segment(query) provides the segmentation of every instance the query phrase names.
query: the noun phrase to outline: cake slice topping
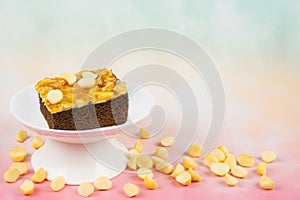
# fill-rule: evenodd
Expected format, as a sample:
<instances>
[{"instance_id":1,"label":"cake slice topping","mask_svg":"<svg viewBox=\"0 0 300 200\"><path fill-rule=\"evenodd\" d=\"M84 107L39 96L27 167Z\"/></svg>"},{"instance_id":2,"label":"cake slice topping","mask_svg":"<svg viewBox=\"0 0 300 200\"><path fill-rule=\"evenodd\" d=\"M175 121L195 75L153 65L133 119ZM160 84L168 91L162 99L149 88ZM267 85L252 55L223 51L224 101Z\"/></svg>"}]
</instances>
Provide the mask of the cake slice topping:
<instances>
[{"instance_id":1,"label":"cake slice topping","mask_svg":"<svg viewBox=\"0 0 300 200\"><path fill-rule=\"evenodd\" d=\"M83 72L82 73L82 77L85 78L90 78L95 79L99 76L98 75L89 71L85 71Z\"/></svg>"},{"instance_id":2,"label":"cake slice topping","mask_svg":"<svg viewBox=\"0 0 300 200\"><path fill-rule=\"evenodd\" d=\"M60 102L61 102L61 101L63 98L63 94L61 90L57 89L49 91L49 93L47 95L47 100L52 104L56 104Z\"/></svg>"},{"instance_id":3,"label":"cake slice topping","mask_svg":"<svg viewBox=\"0 0 300 200\"><path fill-rule=\"evenodd\" d=\"M50 113L52 114L67 110L74 108L80 108L86 105L91 104L95 104L105 102L112 99L120 96L127 93L126 87L126 83L119 80L112 72L112 71L106 68L101 68L96 70L86 70L80 71L74 74L70 73L62 73L60 76L52 78L45 78L37 83L35 86L35 88L39 94L41 100L47 108Z\"/></svg>"},{"instance_id":4,"label":"cake slice topping","mask_svg":"<svg viewBox=\"0 0 300 200\"><path fill-rule=\"evenodd\" d=\"M79 87L84 88L90 88L94 87L95 83L95 79L90 77L85 77L81 78L78 82Z\"/></svg>"},{"instance_id":5,"label":"cake slice topping","mask_svg":"<svg viewBox=\"0 0 300 200\"><path fill-rule=\"evenodd\" d=\"M77 80L77 79L76 75L75 75L71 73L63 72L65 73L63 73L58 77L65 79L68 83L69 85L73 85Z\"/></svg>"}]
</instances>

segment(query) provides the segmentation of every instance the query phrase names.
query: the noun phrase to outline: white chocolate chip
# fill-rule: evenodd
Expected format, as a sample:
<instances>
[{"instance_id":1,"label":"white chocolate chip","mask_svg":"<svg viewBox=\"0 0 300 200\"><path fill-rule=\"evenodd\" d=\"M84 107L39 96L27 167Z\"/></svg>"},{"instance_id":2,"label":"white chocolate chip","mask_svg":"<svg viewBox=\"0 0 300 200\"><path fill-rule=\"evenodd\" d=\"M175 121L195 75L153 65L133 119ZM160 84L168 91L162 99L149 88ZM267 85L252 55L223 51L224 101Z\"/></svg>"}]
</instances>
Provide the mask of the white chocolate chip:
<instances>
[{"instance_id":1,"label":"white chocolate chip","mask_svg":"<svg viewBox=\"0 0 300 200\"><path fill-rule=\"evenodd\" d=\"M65 73L62 73L59 77L64 79L69 83L67 84L72 85L76 82L77 78L76 75L75 75L71 73L63 72Z\"/></svg>"},{"instance_id":2,"label":"white chocolate chip","mask_svg":"<svg viewBox=\"0 0 300 200\"><path fill-rule=\"evenodd\" d=\"M47 100L52 104L56 104L60 102L63 98L63 94L61 90L57 89L53 90L50 90L52 91L48 92L47 96Z\"/></svg>"},{"instance_id":3,"label":"white chocolate chip","mask_svg":"<svg viewBox=\"0 0 300 200\"><path fill-rule=\"evenodd\" d=\"M78 85L82 88L90 88L94 86L95 84L95 79L88 77L84 78L86 77L83 78L78 81Z\"/></svg>"},{"instance_id":4,"label":"white chocolate chip","mask_svg":"<svg viewBox=\"0 0 300 200\"><path fill-rule=\"evenodd\" d=\"M82 72L82 77L85 78L91 78L95 79L99 76L98 75L92 72L86 71L84 72Z\"/></svg>"}]
</instances>

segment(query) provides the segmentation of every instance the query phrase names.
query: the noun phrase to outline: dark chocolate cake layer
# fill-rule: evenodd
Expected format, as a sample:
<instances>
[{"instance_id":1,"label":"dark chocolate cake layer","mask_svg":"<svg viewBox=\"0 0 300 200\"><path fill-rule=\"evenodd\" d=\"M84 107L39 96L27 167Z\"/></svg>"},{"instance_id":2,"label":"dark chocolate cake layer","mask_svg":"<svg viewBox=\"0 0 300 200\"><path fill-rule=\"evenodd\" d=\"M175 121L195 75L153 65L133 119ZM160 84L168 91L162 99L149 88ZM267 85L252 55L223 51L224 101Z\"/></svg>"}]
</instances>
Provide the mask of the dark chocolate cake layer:
<instances>
[{"instance_id":1,"label":"dark chocolate cake layer","mask_svg":"<svg viewBox=\"0 0 300 200\"><path fill-rule=\"evenodd\" d=\"M117 97L105 102L96 104L89 104L80 108L75 108L64 111L57 113L51 114L43 103L40 97L40 109L48 124L50 129L71 130L84 130L97 128L110 126L123 124L127 121L128 111L128 94L124 94L118 97Z\"/></svg>"}]
</instances>

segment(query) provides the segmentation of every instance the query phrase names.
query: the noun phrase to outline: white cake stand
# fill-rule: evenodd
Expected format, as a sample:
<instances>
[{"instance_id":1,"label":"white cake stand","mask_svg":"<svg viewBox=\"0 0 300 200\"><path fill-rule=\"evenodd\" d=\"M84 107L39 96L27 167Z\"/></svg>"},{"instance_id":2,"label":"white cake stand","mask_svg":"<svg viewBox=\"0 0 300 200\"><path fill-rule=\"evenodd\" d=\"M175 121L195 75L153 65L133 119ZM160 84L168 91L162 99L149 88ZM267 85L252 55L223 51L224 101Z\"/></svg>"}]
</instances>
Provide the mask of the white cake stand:
<instances>
[{"instance_id":1,"label":"white cake stand","mask_svg":"<svg viewBox=\"0 0 300 200\"><path fill-rule=\"evenodd\" d=\"M47 179L52 181L55 177L64 176L68 185L77 185L83 182L91 182L101 176L105 176L112 178L118 175L125 170L127 161L126 155L127 151L126 147L115 139L114 136L136 128L136 125L148 116L151 110L154 105L154 101L150 93L144 88L136 88L129 84L127 86L129 97L129 108L128 119L126 123L122 125L81 131L70 131L49 129L47 124L42 115L39 109L38 95L33 86L26 87L15 95L11 101L10 109L15 118L23 124L27 128L32 131L45 137L45 144L32 155L31 162L35 171L42 167L47 171Z\"/></svg>"}]
</instances>

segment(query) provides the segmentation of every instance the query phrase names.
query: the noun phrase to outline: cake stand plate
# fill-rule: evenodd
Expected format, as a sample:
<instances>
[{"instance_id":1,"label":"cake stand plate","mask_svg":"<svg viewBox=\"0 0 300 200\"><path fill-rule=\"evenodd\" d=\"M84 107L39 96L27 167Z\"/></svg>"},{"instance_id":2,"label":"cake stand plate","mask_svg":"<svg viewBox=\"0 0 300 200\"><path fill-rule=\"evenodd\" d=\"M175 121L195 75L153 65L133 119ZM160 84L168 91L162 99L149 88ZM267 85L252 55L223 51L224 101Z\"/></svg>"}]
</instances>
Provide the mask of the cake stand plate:
<instances>
[{"instance_id":1,"label":"cake stand plate","mask_svg":"<svg viewBox=\"0 0 300 200\"><path fill-rule=\"evenodd\" d=\"M126 147L115 139L115 135L133 132L137 132L139 128L139 124L149 117L151 110L155 104L152 96L145 88L136 86L127 82L127 88L129 96L129 103L128 118L127 122L121 125L80 131L76 130L61 130L49 129L47 124L42 115L39 109L38 95L33 86L26 87L15 95L11 100L10 109L15 118L31 131L37 133L45 138L45 144L33 154L31 160L34 171L42 167L47 171L47 178L51 180L56 177L60 176L64 176L67 184L76 185L85 182L90 182L94 181L101 176L106 176L110 178L114 177L121 173L126 168L127 160L127 151Z\"/></svg>"},{"instance_id":2,"label":"cake stand plate","mask_svg":"<svg viewBox=\"0 0 300 200\"><path fill-rule=\"evenodd\" d=\"M59 176L64 176L68 185L77 185L83 182L94 182L98 177L103 176L110 178L112 178L118 175L125 170L127 161L126 154L127 150L125 146L114 138L110 138L112 139L99 141L94 143L84 144L79 144L65 143L51 139L47 139L44 146L33 154L31 161L34 171L36 171L40 168L44 168L47 172L47 179L52 180Z\"/></svg>"}]
</instances>

